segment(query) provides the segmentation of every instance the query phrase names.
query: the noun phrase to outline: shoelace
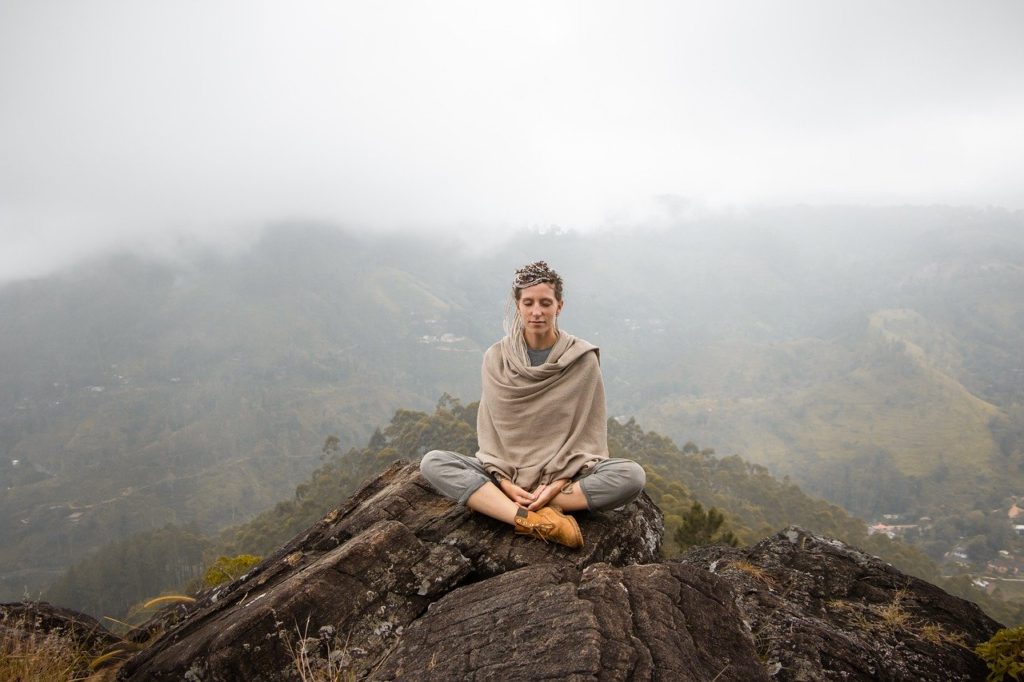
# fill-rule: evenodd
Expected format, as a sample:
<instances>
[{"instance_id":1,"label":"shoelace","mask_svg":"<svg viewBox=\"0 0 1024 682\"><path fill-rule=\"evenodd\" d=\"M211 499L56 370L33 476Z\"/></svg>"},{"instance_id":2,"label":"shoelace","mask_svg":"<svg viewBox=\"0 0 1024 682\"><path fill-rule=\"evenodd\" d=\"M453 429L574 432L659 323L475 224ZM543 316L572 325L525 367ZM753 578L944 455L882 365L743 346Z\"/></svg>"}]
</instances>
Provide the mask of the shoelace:
<instances>
[{"instance_id":1,"label":"shoelace","mask_svg":"<svg viewBox=\"0 0 1024 682\"><path fill-rule=\"evenodd\" d=\"M517 524L517 529L524 529L523 533L537 537L546 543L548 542L548 536L555 526L552 522L543 522L531 524L525 520Z\"/></svg>"}]
</instances>

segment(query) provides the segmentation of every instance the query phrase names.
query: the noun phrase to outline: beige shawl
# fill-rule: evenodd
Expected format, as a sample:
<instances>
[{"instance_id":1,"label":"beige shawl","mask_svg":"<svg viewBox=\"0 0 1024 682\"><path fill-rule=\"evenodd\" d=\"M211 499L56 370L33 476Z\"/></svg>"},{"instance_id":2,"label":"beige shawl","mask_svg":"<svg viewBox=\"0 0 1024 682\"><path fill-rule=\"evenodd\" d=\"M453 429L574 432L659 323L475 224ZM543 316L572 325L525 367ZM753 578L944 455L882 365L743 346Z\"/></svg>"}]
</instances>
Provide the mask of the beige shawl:
<instances>
[{"instance_id":1,"label":"beige shawl","mask_svg":"<svg viewBox=\"0 0 1024 682\"><path fill-rule=\"evenodd\" d=\"M608 457L605 397L597 347L562 331L545 364L534 367L524 363L508 335L485 352L482 369L482 392L477 421L479 449L477 456L491 473L509 478L526 491L560 478L571 478L587 465Z\"/></svg>"}]
</instances>

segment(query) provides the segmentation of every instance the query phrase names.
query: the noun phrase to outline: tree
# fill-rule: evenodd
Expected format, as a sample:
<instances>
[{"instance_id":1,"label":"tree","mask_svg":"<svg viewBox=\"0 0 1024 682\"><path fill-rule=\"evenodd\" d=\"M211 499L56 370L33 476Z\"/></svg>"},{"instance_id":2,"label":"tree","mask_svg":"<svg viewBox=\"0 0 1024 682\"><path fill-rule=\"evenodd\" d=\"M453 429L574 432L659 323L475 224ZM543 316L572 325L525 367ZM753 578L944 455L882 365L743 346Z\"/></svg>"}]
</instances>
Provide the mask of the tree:
<instances>
[{"instance_id":1,"label":"tree","mask_svg":"<svg viewBox=\"0 0 1024 682\"><path fill-rule=\"evenodd\" d=\"M725 520L724 515L713 507L705 511L701 503L695 501L688 512L684 515L682 524L676 531L674 539L682 550L695 545L722 544L733 547L739 545L739 540L731 530L721 528Z\"/></svg>"},{"instance_id":2,"label":"tree","mask_svg":"<svg viewBox=\"0 0 1024 682\"><path fill-rule=\"evenodd\" d=\"M380 428L379 427L375 429L368 443L367 448L374 451L378 451L386 447L387 442L385 437Z\"/></svg>"},{"instance_id":3,"label":"tree","mask_svg":"<svg viewBox=\"0 0 1024 682\"><path fill-rule=\"evenodd\" d=\"M327 437L322 447L322 452L324 456L337 455L340 450L340 440L338 436L332 434Z\"/></svg>"}]
</instances>

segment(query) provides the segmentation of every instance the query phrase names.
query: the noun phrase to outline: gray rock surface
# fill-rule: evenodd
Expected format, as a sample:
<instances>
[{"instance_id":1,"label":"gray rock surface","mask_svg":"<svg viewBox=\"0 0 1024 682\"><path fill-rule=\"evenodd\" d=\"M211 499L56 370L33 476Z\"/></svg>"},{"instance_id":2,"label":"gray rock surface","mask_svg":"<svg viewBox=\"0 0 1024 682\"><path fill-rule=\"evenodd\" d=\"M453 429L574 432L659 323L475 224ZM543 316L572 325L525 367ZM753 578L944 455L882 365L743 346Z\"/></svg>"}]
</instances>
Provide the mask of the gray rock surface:
<instances>
[{"instance_id":1,"label":"gray rock surface","mask_svg":"<svg viewBox=\"0 0 1024 682\"><path fill-rule=\"evenodd\" d=\"M98 655L110 646L121 642L120 638L111 633L92 617L73 610L53 605L46 602L32 602L0 603L0 637L21 637L31 632L56 635L71 641L82 650Z\"/></svg>"},{"instance_id":2,"label":"gray rock surface","mask_svg":"<svg viewBox=\"0 0 1024 682\"><path fill-rule=\"evenodd\" d=\"M423 679L590 680L756 681L768 679L736 607L729 584L709 573L679 564L653 564L618 567L597 563L583 570L545 565L524 568L454 591L436 603L408 629L395 649L371 676L373 680Z\"/></svg>"},{"instance_id":3,"label":"gray rock surface","mask_svg":"<svg viewBox=\"0 0 1024 682\"><path fill-rule=\"evenodd\" d=\"M183 621L126 664L120 673L123 680L295 680L295 658L308 658L313 666L340 666L360 677L370 674L431 603L463 584L476 583L525 567L538 565L577 572L597 562L619 565L657 561L663 530L661 513L646 496L618 511L578 515L587 545L580 552L514 534L509 526L463 509L436 494L420 476L416 464L398 463L362 488L343 505L262 562L258 567L232 584L204 596Z\"/></svg>"},{"instance_id":4,"label":"gray rock surface","mask_svg":"<svg viewBox=\"0 0 1024 682\"><path fill-rule=\"evenodd\" d=\"M989 639L1001 626L983 613L976 604L954 597L932 584L904 574L883 561L837 541L817 536L792 526L750 548L700 547L683 554L682 563L709 571L729 582L735 590L737 607L750 626L759 652L776 679L797 681L838 680L943 680L984 680L988 674L984 663L971 652L974 646Z\"/></svg>"},{"instance_id":5,"label":"gray rock surface","mask_svg":"<svg viewBox=\"0 0 1024 682\"><path fill-rule=\"evenodd\" d=\"M701 547L671 561L659 557L663 516L646 496L615 512L577 515L587 544L581 552L515 535L509 527L458 507L434 493L412 464L398 463L234 583L203 594L194 605L177 607L150 624L167 629L147 648L131 657L118 672L118 680L259 681L302 679L301 672L339 673L334 679L403 680L860 680L984 680L987 670L969 649L993 635L999 626L973 605L839 542L790 528L750 548Z\"/></svg>"},{"instance_id":6,"label":"gray rock surface","mask_svg":"<svg viewBox=\"0 0 1024 682\"><path fill-rule=\"evenodd\" d=\"M59 674L62 679L89 680L105 680L106 671L96 673L90 669L90 663L107 653L110 664L115 664L138 648L125 642L107 630L95 619L85 614L45 602L26 601L0 604L0 669L8 674L13 674L20 667L13 662L16 658L25 657L26 668L20 671L13 682L35 680L41 675Z\"/></svg>"}]
</instances>

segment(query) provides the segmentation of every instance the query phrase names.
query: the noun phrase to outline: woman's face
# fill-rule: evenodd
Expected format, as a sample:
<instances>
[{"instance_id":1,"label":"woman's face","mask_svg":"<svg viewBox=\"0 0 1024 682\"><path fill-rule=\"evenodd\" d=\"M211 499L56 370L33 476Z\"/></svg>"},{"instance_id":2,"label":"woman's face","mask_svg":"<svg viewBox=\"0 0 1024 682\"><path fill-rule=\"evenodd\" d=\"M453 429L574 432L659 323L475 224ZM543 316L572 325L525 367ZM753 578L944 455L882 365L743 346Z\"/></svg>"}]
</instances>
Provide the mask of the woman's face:
<instances>
[{"instance_id":1,"label":"woman's face","mask_svg":"<svg viewBox=\"0 0 1024 682\"><path fill-rule=\"evenodd\" d=\"M542 283L519 290L519 297L517 301L517 307L527 334L536 337L548 338L553 342L556 335L555 318L562 308L564 302L556 300L554 288L549 283Z\"/></svg>"}]
</instances>

